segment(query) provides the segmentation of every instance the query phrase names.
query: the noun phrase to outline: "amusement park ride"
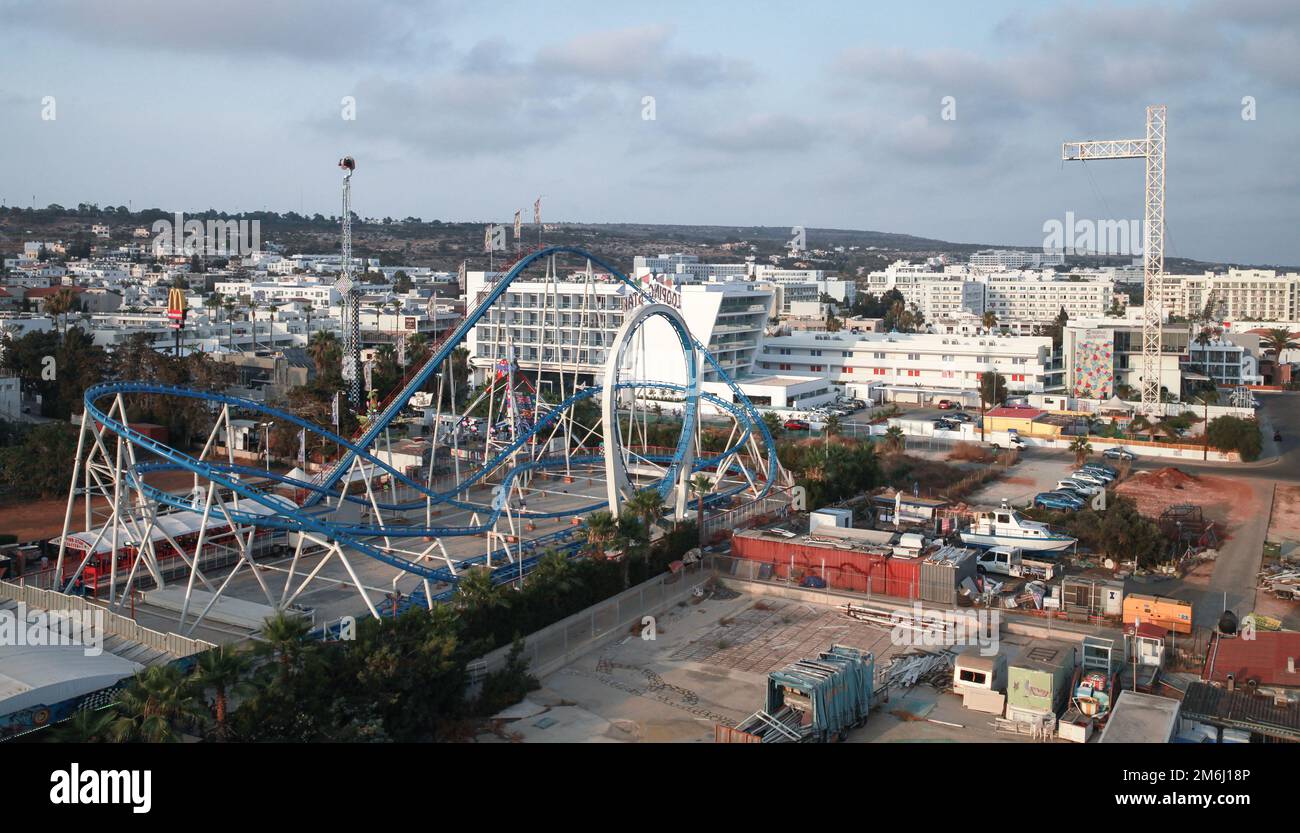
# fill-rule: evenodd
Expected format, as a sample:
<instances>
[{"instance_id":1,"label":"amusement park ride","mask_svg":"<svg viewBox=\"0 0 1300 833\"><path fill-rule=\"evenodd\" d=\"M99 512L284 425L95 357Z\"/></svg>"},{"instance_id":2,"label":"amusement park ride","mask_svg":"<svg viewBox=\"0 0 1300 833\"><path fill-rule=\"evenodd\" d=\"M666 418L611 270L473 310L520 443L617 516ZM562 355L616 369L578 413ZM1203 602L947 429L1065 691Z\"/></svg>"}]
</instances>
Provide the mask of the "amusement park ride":
<instances>
[{"instance_id":1,"label":"amusement park ride","mask_svg":"<svg viewBox=\"0 0 1300 833\"><path fill-rule=\"evenodd\" d=\"M64 591L88 587L118 609L141 587L185 586L177 632L193 633L239 573L252 574L269 608L291 609L329 561L338 560L372 616L382 613L356 569L357 556L377 561L404 603L432 606L451 597L465 569L485 565L497 583L521 582L547 549L575 555L585 541L580 529L587 513L606 508L616 515L623 501L638 491L654 489L671 518L693 518L698 499L718 510L746 502L783 500L791 483L777 461L773 439L755 408L713 356L693 337L677 308L656 302L640 285L594 254L564 245L528 251L470 302L467 313L367 416L355 436L346 437L275 407L218 392L171 386L145 380L102 383L87 390L64 526L53 575ZM492 379L444 415L444 402L457 402L452 355L514 281L535 264L555 273L557 258L597 266L636 294L607 357L601 384L584 386L560 365L558 403L536 395L542 371L522 370L511 354L497 361ZM341 453L315 471L270 472L237 461L231 441L234 419L270 421L305 431ZM127 418L135 397L175 397L201 401L213 414L211 429L198 453L167 445ZM395 468L390 429L414 397L431 393L437 412L418 467ZM638 392L649 389L680 397L681 433L670 448L635 443L635 433L651 406ZM663 355L648 360L641 328L653 318L667 323L680 343L685 382L650 378L645 368L663 366ZM707 453L701 446L700 409L702 402L730 426L725 450ZM150 474L187 471L193 478L188 493L161 489ZM725 397L702 391L699 378L706 363L730 390ZM701 472L713 482L707 495L692 497L690 479ZM73 526L77 497L84 497L84 525ZM555 531L528 535L549 518ZM463 542L454 556L445 545L454 539Z\"/></svg>"}]
</instances>

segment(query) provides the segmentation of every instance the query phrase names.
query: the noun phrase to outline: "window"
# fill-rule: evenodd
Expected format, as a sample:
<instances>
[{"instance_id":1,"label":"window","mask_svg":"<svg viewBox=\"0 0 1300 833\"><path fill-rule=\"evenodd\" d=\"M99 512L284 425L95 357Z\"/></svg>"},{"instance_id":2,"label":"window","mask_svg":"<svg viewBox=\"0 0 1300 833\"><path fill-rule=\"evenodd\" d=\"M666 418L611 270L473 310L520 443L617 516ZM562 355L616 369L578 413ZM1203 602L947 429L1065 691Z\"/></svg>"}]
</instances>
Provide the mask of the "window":
<instances>
[{"instance_id":1,"label":"window","mask_svg":"<svg viewBox=\"0 0 1300 833\"><path fill-rule=\"evenodd\" d=\"M987 685L987 676L984 672L967 669L960 670L960 682L971 683L982 686Z\"/></svg>"},{"instance_id":2,"label":"window","mask_svg":"<svg viewBox=\"0 0 1300 833\"><path fill-rule=\"evenodd\" d=\"M854 372L854 368L850 366L844 366L841 372L850 374Z\"/></svg>"},{"instance_id":3,"label":"window","mask_svg":"<svg viewBox=\"0 0 1300 833\"><path fill-rule=\"evenodd\" d=\"M809 370L813 372L819 372L824 369L824 365L810 365Z\"/></svg>"},{"instance_id":4,"label":"window","mask_svg":"<svg viewBox=\"0 0 1300 833\"><path fill-rule=\"evenodd\" d=\"M883 368L873 368L873 375L886 375L887 371Z\"/></svg>"},{"instance_id":5,"label":"window","mask_svg":"<svg viewBox=\"0 0 1300 833\"><path fill-rule=\"evenodd\" d=\"M920 370L907 370L907 376L912 377L920 377Z\"/></svg>"},{"instance_id":6,"label":"window","mask_svg":"<svg viewBox=\"0 0 1300 833\"><path fill-rule=\"evenodd\" d=\"M906 358L910 361L917 361L921 358L919 353L908 353Z\"/></svg>"}]
</instances>

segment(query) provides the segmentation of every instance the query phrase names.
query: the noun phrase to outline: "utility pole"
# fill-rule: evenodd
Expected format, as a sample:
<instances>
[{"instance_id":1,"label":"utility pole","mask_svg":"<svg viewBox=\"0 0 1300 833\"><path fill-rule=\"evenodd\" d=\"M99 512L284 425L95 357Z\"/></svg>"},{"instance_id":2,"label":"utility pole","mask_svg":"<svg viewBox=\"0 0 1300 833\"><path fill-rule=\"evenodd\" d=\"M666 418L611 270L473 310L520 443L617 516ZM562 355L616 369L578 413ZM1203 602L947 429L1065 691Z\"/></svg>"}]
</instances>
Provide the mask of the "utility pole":
<instances>
[{"instance_id":1,"label":"utility pole","mask_svg":"<svg viewBox=\"0 0 1300 833\"><path fill-rule=\"evenodd\" d=\"M356 166L354 158L346 155L339 163L339 167L344 170L342 198L341 276L334 286L342 295L343 322L342 374L346 382L349 401L354 411L360 410L361 405L360 370L360 331L359 310L361 294L353 275L351 229L351 191L350 180Z\"/></svg>"},{"instance_id":2,"label":"utility pole","mask_svg":"<svg viewBox=\"0 0 1300 833\"><path fill-rule=\"evenodd\" d=\"M1065 142L1062 146L1062 161L1086 161L1090 159L1113 159L1140 158L1145 160L1144 265L1143 345L1140 412L1147 416L1155 415L1160 407L1160 385L1159 370L1162 347L1162 322L1163 300L1162 284L1165 226L1165 177L1166 105L1153 105L1146 108L1146 138L1141 139Z\"/></svg>"}]
</instances>

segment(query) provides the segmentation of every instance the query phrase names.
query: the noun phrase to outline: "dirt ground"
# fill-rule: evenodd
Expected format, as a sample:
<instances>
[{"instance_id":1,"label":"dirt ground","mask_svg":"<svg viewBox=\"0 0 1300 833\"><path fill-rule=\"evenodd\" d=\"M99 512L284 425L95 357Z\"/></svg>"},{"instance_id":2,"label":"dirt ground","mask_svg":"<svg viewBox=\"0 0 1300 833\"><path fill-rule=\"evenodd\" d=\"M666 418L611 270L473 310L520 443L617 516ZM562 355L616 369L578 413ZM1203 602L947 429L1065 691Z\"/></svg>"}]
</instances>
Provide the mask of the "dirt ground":
<instances>
[{"instance_id":1,"label":"dirt ground","mask_svg":"<svg viewBox=\"0 0 1300 833\"><path fill-rule=\"evenodd\" d=\"M1117 488L1118 493L1134 500L1140 513L1157 520L1161 513L1172 505L1189 504L1200 506L1206 518L1226 526L1226 532L1230 533L1241 524L1265 516L1269 509L1266 499L1248 483L1228 477L1189 474L1175 468L1165 468L1148 472L1137 472Z\"/></svg>"},{"instance_id":2,"label":"dirt ground","mask_svg":"<svg viewBox=\"0 0 1300 833\"><path fill-rule=\"evenodd\" d=\"M16 535L19 542L50 539L62 533L65 514L67 507L67 497L62 497L17 503L0 506L0 533ZM175 491L188 488L193 483L193 474L173 471L156 473L145 478L152 485L171 491ZM74 524L84 520L84 499L79 498L76 502L73 516ZM96 509L107 502L96 500Z\"/></svg>"},{"instance_id":3,"label":"dirt ground","mask_svg":"<svg viewBox=\"0 0 1300 833\"><path fill-rule=\"evenodd\" d=\"M1287 485L1278 483L1276 487L1271 519L1267 536L1268 540L1278 542L1287 541L1300 543L1300 485L1293 484Z\"/></svg>"}]
</instances>

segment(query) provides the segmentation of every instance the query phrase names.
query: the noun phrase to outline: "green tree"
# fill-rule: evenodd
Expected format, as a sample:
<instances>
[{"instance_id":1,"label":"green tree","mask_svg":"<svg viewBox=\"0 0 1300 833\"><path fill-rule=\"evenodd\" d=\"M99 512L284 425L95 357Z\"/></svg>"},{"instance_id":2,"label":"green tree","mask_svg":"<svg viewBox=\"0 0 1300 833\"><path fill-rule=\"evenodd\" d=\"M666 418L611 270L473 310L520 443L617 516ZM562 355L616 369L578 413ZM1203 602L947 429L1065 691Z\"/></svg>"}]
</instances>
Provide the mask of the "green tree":
<instances>
[{"instance_id":1,"label":"green tree","mask_svg":"<svg viewBox=\"0 0 1300 833\"><path fill-rule=\"evenodd\" d=\"M690 479L690 488L697 501L697 524L699 535L699 544L702 549L705 544L705 526L704 522L706 497L713 491L714 483L708 476L700 472Z\"/></svg>"},{"instance_id":2,"label":"green tree","mask_svg":"<svg viewBox=\"0 0 1300 833\"><path fill-rule=\"evenodd\" d=\"M50 741L68 743L103 743L110 742L113 736L113 727L119 716L114 707L99 709L82 709L67 720L55 726L50 737Z\"/></svg>"},{"instance_id":3,"label":"green tree","mask_svg":"<svg viewBox=\"0 0 1300 833\"><path fill-rule=\"evenodd\" d=\"M218 740L228 740L229 697L250 695L254 690L252 684L246 679L251 667L248 654L226 646L219 646L200 655L193 674L194 682L200 692L212 692L211 710L216 726Z\"/></svg>"},{"instance_id":4,"label":"green tree","mask_svg":"<svg viewBox=\"0 0 1300 833\"><path fill-rule=\"evenodd\" d=\"M193 688L177 667L173 665L149 666L134 677L120 693L116 708L118 715L110 731L110 737L116 742L143 742L154 743L179 741L183 731L199 724L206 718L206 712L194 693Z\"/></svg>"},{"instance_id":5,"label":"green tree","mask_svg":"<svg viewBox=\"0 0 1300 833\"><path fill-rule=\"evenodd\" d=\"M1086 437L1082 436L1077 436L1072 441L1069 447L1070 452L1074 454L1076 466L1082 466L1093 452L1093 448Z\"/></svg>"},{"instance_id":6,"label":"green tree","mask_svg":"<svg viewBox=\"0 0 1300 833\"><path fill-rule=\"evenodd\" d=\"M613 515L607 510L599 510L590 514L585 521L584 530L588 554L591 558L603 558L605 553L617 532L617 524Z\"/></svg>"},{"instance_id":7,"label":"green tree","mask_svg":"<svg viewBox=\"0 0 1300 833\"><path fill-rule=\"evenodd\" d=\"M1288 350L1300 349L1300 345L1293 339L1289 330L1285 328L1273 328L1266 331L1261 340L1261 346L1267 351L1273 353L1275 359L1280 361L1280 354Z\"/></svg>"}]
</instances>

